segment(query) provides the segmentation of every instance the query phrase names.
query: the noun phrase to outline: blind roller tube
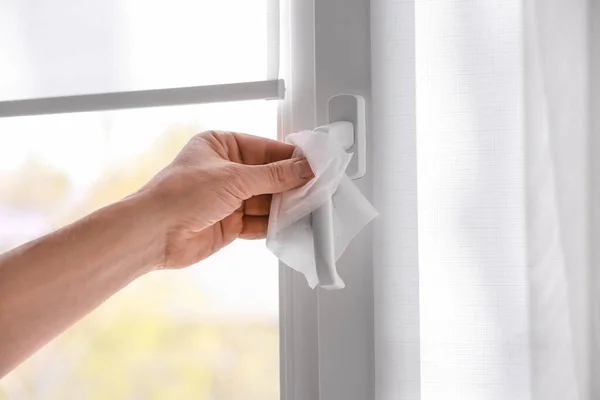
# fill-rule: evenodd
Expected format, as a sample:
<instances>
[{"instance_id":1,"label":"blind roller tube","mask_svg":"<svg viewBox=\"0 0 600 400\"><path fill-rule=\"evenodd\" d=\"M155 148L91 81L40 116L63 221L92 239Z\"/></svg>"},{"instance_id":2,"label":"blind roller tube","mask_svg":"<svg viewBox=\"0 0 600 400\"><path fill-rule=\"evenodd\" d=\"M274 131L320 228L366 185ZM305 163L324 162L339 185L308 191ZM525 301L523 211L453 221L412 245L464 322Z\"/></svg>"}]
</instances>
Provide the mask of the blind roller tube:
<instances>
[{"instance_id":1,"label":"blind roller tube","mask_svg":"<svg viewBox=\"0 0 600 400\"><path fill-rule=\"evenodd\" d=\"M120 109L171 106L223 102L266 99L264 100L280 99L284 97L285 88L283 80L267 80L269 81L246 82L229 84L135 91L67 96L32 99L15 100L0 102L0 117L30 116L35 115L98 111Z\"/></svg>"}]
</instances>

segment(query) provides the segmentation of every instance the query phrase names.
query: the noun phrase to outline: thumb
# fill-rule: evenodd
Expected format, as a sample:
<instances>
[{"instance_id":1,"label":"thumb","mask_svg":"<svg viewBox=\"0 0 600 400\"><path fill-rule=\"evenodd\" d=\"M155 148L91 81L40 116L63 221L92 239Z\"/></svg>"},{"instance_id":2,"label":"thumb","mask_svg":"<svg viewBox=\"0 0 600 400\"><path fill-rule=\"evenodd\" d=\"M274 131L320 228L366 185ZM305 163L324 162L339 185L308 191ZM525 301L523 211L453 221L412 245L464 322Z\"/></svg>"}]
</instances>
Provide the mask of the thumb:
<instances>
[{"instance_id":1,"label":"thumb","mask_svg":"<svg viewBox=\"0 0 600 400\"><path fill-rule=\"evenodd\" d=\"M244 171L247 193L249 197L264 194L278 193L300 187L310 180L314 175L308 162L305 158L295 158L262 165L255 165L247 166Z\"/></svg>"}]
</instances>

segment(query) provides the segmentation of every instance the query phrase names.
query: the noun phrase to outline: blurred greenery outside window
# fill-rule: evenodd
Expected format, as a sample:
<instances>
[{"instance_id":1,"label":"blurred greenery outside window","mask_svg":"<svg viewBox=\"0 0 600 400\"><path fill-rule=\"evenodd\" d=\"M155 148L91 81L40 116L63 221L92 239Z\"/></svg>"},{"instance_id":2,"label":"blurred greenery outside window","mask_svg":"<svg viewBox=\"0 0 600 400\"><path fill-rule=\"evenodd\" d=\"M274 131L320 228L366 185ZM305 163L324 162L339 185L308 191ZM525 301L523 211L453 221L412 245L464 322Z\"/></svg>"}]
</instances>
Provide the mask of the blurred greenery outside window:
<instances>
[{"instance_id":1,"label":"blurred greenery outside window","mask_svg":"<svg viewBox=\"0 0 600 400\"><path fill-rule=\"evenodd\" d=\"M279 393L278 281L277 261L266 249L263 242L236 241L233 245L197 265L185 270L154 272L127 287L20 366L0 382L0 398L23 399L278 399ZM4 251L68 223L100 207L124 197L137 189L170 161L193 134L211 128L239 131L276 138L277 102L253 101L205 105L0 119L0 251Z\"/></svg>"}]
</instances>

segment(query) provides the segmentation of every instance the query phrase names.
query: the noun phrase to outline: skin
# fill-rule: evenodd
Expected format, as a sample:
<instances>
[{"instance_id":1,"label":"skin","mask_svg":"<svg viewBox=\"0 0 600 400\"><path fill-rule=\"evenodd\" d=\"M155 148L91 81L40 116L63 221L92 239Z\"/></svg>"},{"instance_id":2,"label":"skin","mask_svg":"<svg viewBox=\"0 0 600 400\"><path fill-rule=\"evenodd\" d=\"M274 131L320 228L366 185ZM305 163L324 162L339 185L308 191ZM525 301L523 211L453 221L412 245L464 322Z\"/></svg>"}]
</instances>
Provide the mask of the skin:
<instances>
[{"instance_id":1,"label":"skin","mask_svg":"<svg viewBox=\"0 0 600 400\"><path fill-rule=\"evenodd\" d=\"M68 226L0 255L0 377L5 375L41 347L97 307L112 295L136 279L154 270L183 268L206 258L238 238L253 239L265 237L272 194L300 187L314 176L306 159L291 159L294 147L284 143L242 134L225 132L204 132L193 137L173 161L137 192L122 200L101 209Z\"/></svg>"}]
</instances>

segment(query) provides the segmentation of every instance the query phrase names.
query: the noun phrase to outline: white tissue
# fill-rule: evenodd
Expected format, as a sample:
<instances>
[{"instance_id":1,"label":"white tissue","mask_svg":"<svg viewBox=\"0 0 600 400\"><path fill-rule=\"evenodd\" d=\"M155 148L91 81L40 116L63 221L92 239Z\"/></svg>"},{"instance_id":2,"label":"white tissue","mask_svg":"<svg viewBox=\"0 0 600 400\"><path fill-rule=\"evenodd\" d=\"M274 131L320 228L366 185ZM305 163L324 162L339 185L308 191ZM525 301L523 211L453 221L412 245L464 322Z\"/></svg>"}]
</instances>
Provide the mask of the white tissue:
<instances>
[{"instance_id":1,"label":"white tissue","mask_svg":"<svg viewBox=\"0 0 600 400\"><path fill-rule=\"evenodd\" d=\"M345 173L346 168L352 158L332 136L322 132L312 131L303 131L287 135L286 142L297 146L292 157L306 157L314 173L315 177L302 187L273 196L270 213L266 244L269 250L285 264L304 275L310 287L315 288L319 283L316 266L311 213L331 199L333 207L334 219L333 229L335 240L334 244L336 261L340 257L354 237L372 220L377 216L377 212Z\"/></svg>"}]
</instances>

